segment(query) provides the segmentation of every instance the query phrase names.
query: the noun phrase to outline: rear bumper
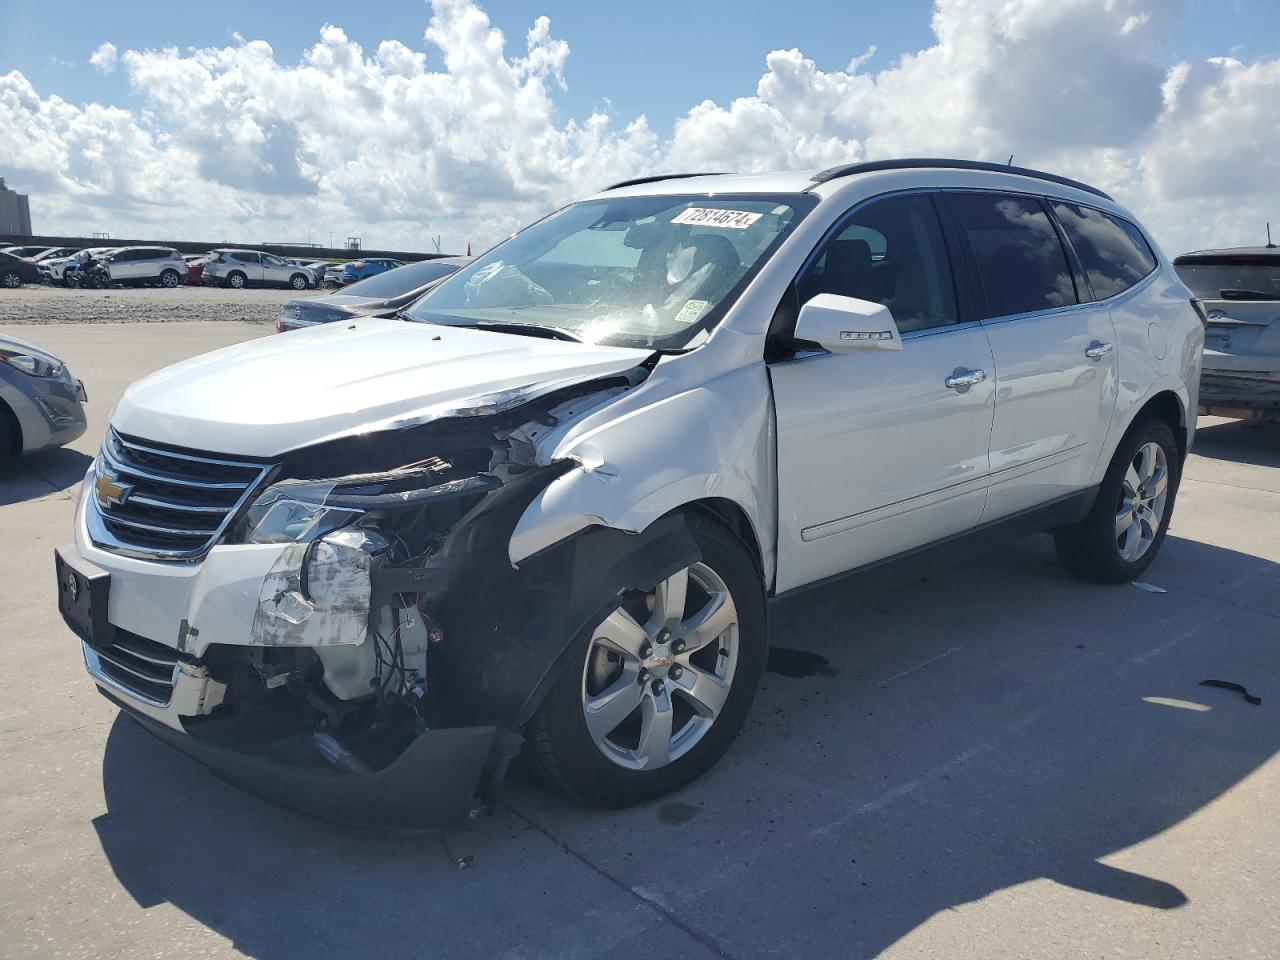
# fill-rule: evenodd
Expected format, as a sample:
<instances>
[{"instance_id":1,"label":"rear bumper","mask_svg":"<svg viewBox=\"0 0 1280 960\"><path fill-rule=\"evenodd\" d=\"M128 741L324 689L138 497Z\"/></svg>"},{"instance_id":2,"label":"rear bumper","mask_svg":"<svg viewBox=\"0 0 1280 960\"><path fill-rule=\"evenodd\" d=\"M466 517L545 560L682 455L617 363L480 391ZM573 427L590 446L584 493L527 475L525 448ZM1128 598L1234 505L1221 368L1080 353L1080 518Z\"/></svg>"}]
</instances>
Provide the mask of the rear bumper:
<instances>
[{"instance_id":1,"label":"rear bumper","mask_svg":"<svg viewBox=\"0 0 1280 960\"><path fill-rule=\"evenodd\" d=\"M383 769L364 773L345 772L326 765L312 754L310 762L286 762L213 744L158 720L115 689L99 684L99 690L155 737L206 766L215 776L245 791L295 811L341 823L383 829L424 831L446 828L465 820L475 805L476 789L496 731L492 726L429 730L415 739L393 763Z\"/></svg>"},{"instance_id":2,"label":"rear bumper","mask_svg":"<svg viewBox=\"0 0 1280 960\"><path fill-rule=\"evenodd\" d=\"M1198 403L1199 415L1228 417L1240 419L1280 419L1280 379L1269 371L1249 371L1234 369L1207 369L1202 372Z\"/></svg>"}]
</instances>

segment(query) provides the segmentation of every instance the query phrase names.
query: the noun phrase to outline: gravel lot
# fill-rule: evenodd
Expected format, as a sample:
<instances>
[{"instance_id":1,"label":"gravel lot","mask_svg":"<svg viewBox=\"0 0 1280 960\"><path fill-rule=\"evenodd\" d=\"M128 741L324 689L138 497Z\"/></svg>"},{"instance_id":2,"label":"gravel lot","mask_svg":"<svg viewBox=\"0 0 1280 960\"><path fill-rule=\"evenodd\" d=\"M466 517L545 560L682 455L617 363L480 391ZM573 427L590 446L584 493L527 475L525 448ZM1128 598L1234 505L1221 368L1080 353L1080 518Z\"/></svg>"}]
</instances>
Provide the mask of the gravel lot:
<instances>
[{"instance_id":1,"label":"gravel lot","mask_svg":"<svg viewBox=\"0 0 1280 960\"><path fill-rule=\"evenodd\" d=\"M830 666L808 672L773 663L743 733L718 767L676 796L625 811L588 811L559 800L518 765L496 813L447 838L377 834L326 825L279 809L216 781L203 768L151 738L93 690L77 644L57 614L51 549L70 539L75 490L105 429L108 412L128 382L176 360L269 333L261 324L172 323L163 327L50 325L38 331L0 325L0 332L28 336L65 359L89 387L89 432L74 443L0 472L0 958L422 958L768 960L939 960L1278 958L1280 944L1280 430L1203 418L1163 551L1145 578L1162 592L1077 582L1056 563L1047 537L1036 537L879 595L839 598L774 631L774 647L826 658ZM262 295L198 290L107 293L112 302L251 302ZM1208 677L1245 683L1262 704L1198 684Z\"/></svg>"},{"instance_id":2,"label":"gravel lot","mask_svg":"<svg viewBox=\"0 0 1280 960\"><path fill-rule=\"evenodd\" d=\"M0 290L0 324L65 324L199 321L234 321L274 324L283 302L297 295L294 290L278 289L235 290L217 287L183 286L176 289L150 288L126 288L106 290L80 290L44 285L26 285L17 290ZM316 295L316 291L310 291L303 296Z\"/></svg>"}]
</instances>

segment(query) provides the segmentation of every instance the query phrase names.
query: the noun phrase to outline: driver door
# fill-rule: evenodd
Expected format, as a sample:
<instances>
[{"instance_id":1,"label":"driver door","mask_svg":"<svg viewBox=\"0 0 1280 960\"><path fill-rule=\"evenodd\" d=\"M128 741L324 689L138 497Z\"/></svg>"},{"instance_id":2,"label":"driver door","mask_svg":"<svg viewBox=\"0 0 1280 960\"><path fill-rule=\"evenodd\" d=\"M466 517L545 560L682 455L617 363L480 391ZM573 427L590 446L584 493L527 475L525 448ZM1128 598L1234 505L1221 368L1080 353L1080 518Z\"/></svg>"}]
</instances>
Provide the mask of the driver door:
<instances>
[{"instance_id":1,"label":"driver door","mask_svg":"<svg viewBox=\"0 0 1280 960\"><path fill-rule=\"evenodd\" d=\"M776 415L779 519L777 593L781 593L966 531L978 523L985 503L995 383L992 353L982 326L973 318L966 287L958 286L956 245L946 234L935 193L909 193L874 200L853 209L820 245L795 282L798 306L821 292L879 302L890 308L901 334L902 350L837 353L804 350L769 365ZM976 383L954 383L960 373Z\"/></svg>"}]
</instances>

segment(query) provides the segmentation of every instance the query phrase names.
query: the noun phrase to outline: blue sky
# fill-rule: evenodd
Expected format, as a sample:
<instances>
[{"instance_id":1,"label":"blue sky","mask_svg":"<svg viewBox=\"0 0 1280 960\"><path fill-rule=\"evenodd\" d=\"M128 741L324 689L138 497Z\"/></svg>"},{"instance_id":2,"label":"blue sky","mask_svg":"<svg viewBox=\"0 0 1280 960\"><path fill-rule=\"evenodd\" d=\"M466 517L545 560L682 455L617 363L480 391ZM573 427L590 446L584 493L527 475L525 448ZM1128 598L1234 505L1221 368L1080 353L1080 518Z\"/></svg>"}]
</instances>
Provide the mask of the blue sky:
<instances>
[{"instance_id":1,"label":"blue sky","mask_svg":"<svg viewBox=\"0 0 1280 960\"><path fill-rule=\"evenodd\" d=\"M768 51L796 47L825 70L839 70L873 44L878 51L866 68L883 68L903 53L922 49L934 41L930 25L933 0L791 4L766 0L649 0L642 4L548 0L492 0L482 5L512 46L518 46L534 15L549 15L554 33L571 45L567 91L556 99L560 115L581 118L608 101L618 116L647 115L655 128L664 130L696 101L707 97L722 103L753 91ZM132 103L128 80L122 72L106 78L89 66L86 58L104 40L123 48L218 46L231 42L234 34L269 41L281 62L293 62L317 39L322 24L334 23L368 50L389 37L421 50L428 9L420 0L361 3L333 0L298 3L234 0L176 5L172 0L127 0L128 17L121 16L121 4L76 1L59 7L56 30L48 29L48 0L6 0L5 32L0 34L0 72L20 69L43 94L55 93L73 102ZM1171 22L1170 51L1179 60L1231 54L1245 59L1280 54L1280 0L1185 0L1183 15Z\"/></svg>"},{"instance_id":2,"label":"blue sky","mask_svg":"<svg viewBox=\"0 0 1280 960\"><path fill-rule=\"evenodd\" d=\"M896 156L1008 157L1098 184L1132 208L1168 250L1256 241L1265 218L1280 223L1280 0L913 0L796 4L767 0L651 0L643 5L555 0L386 0L375 2L224 0L203 3L4 0L4 29L0 36L0 176L32 196L33 221L49 233L231 241L359 235L369 244L411 250L485 245L554 208L624 177L671 169L814 169L845 161Z\"/></svg>"}]
</instances>

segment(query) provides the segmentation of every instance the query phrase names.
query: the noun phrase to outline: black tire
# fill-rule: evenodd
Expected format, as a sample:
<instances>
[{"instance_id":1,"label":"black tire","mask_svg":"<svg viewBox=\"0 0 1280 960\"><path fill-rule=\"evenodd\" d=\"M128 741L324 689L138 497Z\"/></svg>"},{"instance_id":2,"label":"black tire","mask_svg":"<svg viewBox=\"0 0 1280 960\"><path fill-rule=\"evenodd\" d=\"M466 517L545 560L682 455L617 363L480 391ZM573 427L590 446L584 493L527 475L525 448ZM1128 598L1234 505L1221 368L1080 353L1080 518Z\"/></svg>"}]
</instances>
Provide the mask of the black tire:
<instances>
[{"instance_id":1,"label":"black tire","mask_svg":"<svg viewBox=\"0 0 1280 960\"><path fill-rule=\"evenodd\" d=\"M0 286L9 289L16 289L21 287L23 283L23 279L20 273L14 271L10 271L0 275Z\"/></svg>"},{"instance_id":2,"label":"black tire","mask_svg":"<svg viewBox=\"0 0 1280 960\"><path fill-rule=\"evenodd\" d=\"M247 287L247 276L242 272L238 271L234 271L227 276L227 284L233 288L238 289L243 289Z\"/></svg>"},{"instance_id":3,"label":"black tire","mask_svg":"<svg viewBox=\"0 0 1280 960\"><path fill-rule=\"evenodd\" d=\"M181 283L181 277L176 270L166 269L161 274L159 279L162 287L173 289L177 288Z\"/></svg>"},{"instance_id":4,"label":"black tire","mask_svg":"<svg viewBox=\"0 0 1280 960\"><path fill-rule=\"evenodd\" d=\"M1054 532L1055 547L1059 560L1078 577L1099 582L1115 584L1128 582L1141 576L1155 559L1164 540L1173 511L1181 475L1182 463L1174 434L1166 422L1157 418L1146 418L1134 423L1119 444L1101 484L1095 504L1086 518L1075 525ZM1149 547L1136 560L1130 561L1122 557L1117 536L1117 516L1122 500L1124 476L1139 452L1146 444L1154 442L1163 450L1168 470L1167 494L1158 527Z\"/></svg>"},{"instance_id":5,"label":"black tire","mask_svg":"<svg viewBox=\"0 0 1280 960\"><path fill-rule=\"evenodd\" d=\"M290 284L293 289L298 290L304 290L308 288L309 284L305 275L300 273L296 273L290 279Z\"/></svg>"},{"instance_id":6,"label":"black tire","mask_svg":"<svg viewBox=\"0 0 1280 960\"><path fill-rule=\"evenodd\" d=\"M0 465L18 455L18 441L9 420L10 412L4 404L0 402Z\"/></svg>"},{"instance_id":7,"label":"black tire","mask_svg":"<svg viewBox=\"0 0 1280 960\"><path fill-rule=\"evenodd\" d=\"M626 769L605 757L589 735L583 711L582 693L583 673L596 623L574 639L570 658L529 724L528 732L539 771L549 784L570 799L595 807L620 808L648 801L681 788L710 769L727 750L741 728L758 688L767 653L767 618L759 568L741 541L717 522L694 514L688 521L705 563L723 580L738 611L738 658L725 705L707 732L688 752L666 765L650 771ZM619 584L619 592L633 585Z\"/></svg>"}]
</instances>

